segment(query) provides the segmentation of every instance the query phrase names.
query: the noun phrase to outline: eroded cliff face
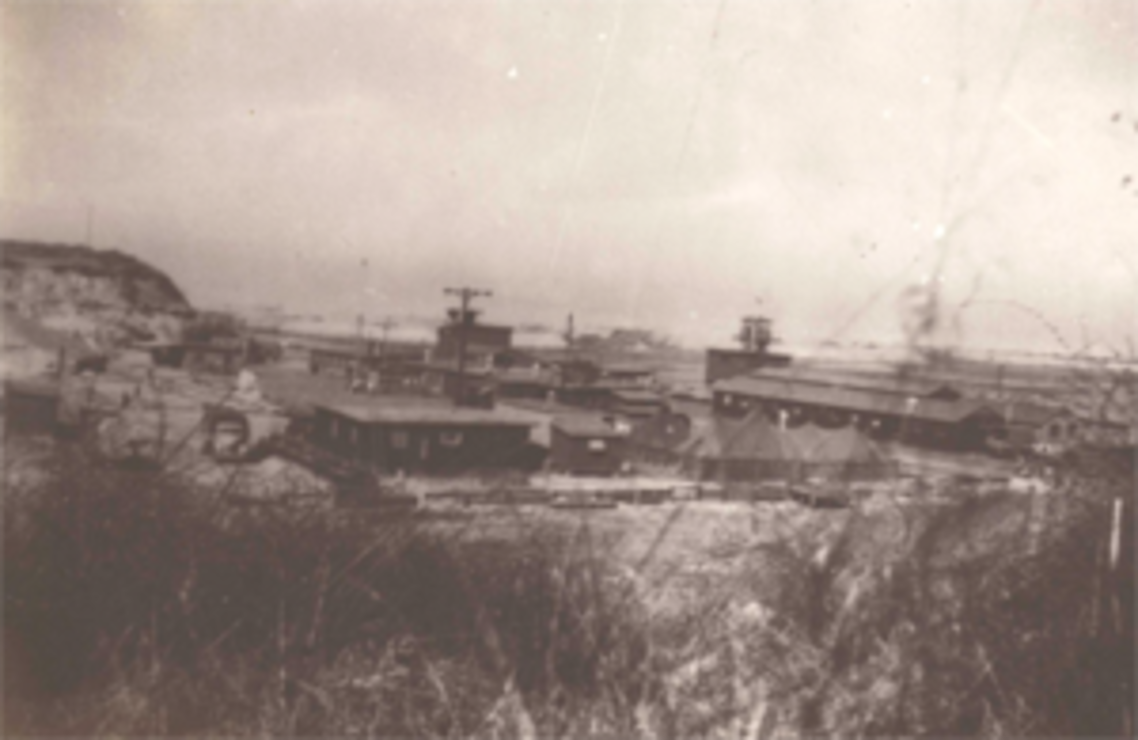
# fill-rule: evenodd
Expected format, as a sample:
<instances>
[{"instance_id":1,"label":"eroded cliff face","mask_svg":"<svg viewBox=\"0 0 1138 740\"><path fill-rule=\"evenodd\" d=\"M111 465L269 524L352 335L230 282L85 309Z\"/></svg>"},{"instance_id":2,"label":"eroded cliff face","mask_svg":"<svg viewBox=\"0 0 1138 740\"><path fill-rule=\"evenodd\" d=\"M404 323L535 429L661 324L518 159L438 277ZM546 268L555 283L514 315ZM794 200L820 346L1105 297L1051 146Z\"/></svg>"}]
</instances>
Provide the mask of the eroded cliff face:
<instances>
[{"instance_id":1,"label":"eroded cliff face","mask_svg":"<svg viewBox=\"0 0 1138 740\"><path fill-rule=\"evenodd\" d=\"M87 247L0 240L0 273L2 277L4 310L108 348L135 339L172 339L177 337L183 320L194 312L183 293L167 275L137 258L115 251L95 250Z\"/></svg>"}]
</instances>

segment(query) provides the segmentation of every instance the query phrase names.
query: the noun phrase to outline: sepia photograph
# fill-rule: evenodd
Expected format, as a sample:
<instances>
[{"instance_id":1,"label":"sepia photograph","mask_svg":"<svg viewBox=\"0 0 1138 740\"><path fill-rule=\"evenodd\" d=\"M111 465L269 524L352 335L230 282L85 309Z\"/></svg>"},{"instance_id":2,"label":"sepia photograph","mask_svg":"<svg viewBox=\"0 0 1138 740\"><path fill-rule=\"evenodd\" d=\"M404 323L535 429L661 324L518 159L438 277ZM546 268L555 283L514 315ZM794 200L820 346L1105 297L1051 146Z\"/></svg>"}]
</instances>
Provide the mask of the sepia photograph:
<instances>
[{"instance_id":1,"label":"sepia photograph","mask_svg":"<svg viewBox=\"0 0 1138 740\"><path fill-rule=\"evenodd\" d=\"M0 0L0 498L2 502L0 731L5 737L622 738L1135 737L1135 495L1138 490L1138 0Z\"/></svg>"}]
</instances>

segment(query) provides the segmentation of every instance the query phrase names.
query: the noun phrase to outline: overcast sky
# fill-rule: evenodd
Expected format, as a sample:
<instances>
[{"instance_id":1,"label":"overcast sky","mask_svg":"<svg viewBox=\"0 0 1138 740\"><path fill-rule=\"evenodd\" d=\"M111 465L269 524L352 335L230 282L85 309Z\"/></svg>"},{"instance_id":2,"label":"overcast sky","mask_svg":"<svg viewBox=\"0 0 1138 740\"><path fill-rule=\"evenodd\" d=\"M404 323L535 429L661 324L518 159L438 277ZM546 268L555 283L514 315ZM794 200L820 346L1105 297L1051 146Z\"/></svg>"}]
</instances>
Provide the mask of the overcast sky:
<instances>
[{"instance_id":1,"label":"overcast sky","mask_svg":"<svg viewBox=\"0 0 1138 740\"><path fill-rule=\"evenodd\" d=\"M1133 0L808 1L740 0L407 0L119 3L114 2L2 2L2 235L82 243L91 209L94 245L129 250L168 270L198 304L269 303L305 311L384 314L443 310L443 286L465 284L494 290L488 316L560 323L571 310L582 324L646 323L698 344L722 341L759 296L785 339L896 340L900 335L899 291L940 274L941 293L963 344L1057 348L1047 321L1071 344L1134 342L1138 257L1138 3Z\"/></svg>"}]
</instances>

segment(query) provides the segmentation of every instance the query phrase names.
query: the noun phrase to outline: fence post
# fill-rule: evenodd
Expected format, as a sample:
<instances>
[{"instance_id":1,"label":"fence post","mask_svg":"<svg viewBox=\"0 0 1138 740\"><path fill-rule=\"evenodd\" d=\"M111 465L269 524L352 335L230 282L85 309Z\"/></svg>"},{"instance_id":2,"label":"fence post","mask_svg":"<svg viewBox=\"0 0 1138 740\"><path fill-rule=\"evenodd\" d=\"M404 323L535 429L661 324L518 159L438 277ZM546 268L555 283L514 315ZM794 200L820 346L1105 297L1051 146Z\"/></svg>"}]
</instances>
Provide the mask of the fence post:
<instances>
[{"instance_id":1,"label":"fence post","mask_svg":"<svg viewBox=\"0 0 1138 740\"><path fill-rule=\"evenodd\" d=\"M1115 635L1121 637L1123 633L1122 612L1119 597L1120 584L1117 575L1121 547L1121 531L1123 503L1122 497L1116 497L1113 503L1109 563L1112 576L1109 581L1111 585L1109 598L1115 631Z\"/></svg>"}]
</instances>

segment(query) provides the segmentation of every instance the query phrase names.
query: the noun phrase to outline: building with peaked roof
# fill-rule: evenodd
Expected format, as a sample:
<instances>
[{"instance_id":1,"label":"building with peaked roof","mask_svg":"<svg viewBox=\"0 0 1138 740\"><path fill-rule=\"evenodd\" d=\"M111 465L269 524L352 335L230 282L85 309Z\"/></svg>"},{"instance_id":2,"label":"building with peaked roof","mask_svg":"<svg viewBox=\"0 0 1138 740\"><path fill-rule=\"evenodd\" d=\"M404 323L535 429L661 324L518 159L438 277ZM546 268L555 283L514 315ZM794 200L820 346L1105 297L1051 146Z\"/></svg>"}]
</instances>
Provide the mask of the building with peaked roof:
<instances>
[{"instance_id":1,"label":"building with peaked roof","mask_svg":"<svg viewBox=\"0 0 1138 740\"><path fill-rule=\"evenodd\" d=\"M834 429L824 429L811 424L784 430L784 450L793 461L795 468L794 474L798 479L823 478L846 480L879 479L892 472L893 468L886 457L868 436L851 426Z\"/></svg>"},{"instance_id":2,"label":"building with peaked roof","mask_svg":"<svg viewBox=\"0 0 1138 740\"><path fill-rule=\"evenodd\" d=\"M685 470L699 480L726 481L747 481L789 477L791 471L777 428L762 414L756 411L737 418L722 416L713 418L702 430L682 445L679 450Z\"/></svg>"},{"instance_id":3,"label":"building with peaked roof","mask_svg":"<svg viewBox=\"0 0 1138 740\"><path fill-rule=\"evenodd\" d=\"M801 480L820 477L856 480L879 478L887 474L891 468L885 457L863 433L851 427L831 431L811 425L793 429L778 428L761 411L754 411L741 418L716 417L678 449L684 468L698 479L729 483L742 483L776 479Z\"/></svg>"}]
</instances>

